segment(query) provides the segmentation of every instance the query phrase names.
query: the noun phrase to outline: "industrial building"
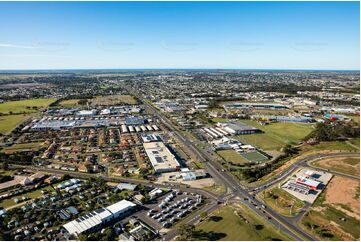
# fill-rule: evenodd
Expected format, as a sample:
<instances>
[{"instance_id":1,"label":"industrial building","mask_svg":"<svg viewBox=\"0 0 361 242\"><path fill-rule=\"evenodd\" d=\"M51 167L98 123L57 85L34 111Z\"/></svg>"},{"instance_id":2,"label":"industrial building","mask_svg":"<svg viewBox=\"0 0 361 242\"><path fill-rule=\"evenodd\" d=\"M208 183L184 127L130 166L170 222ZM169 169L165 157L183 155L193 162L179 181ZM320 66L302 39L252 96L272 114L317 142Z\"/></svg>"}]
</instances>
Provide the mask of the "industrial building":
<instances>
[{"instance_id":1,"label":"industrial building","mask_svg":"<svg viewBox=\"0 0 361 242\"><path fill-rule=\"evenodd\" d=\"M311 117L301 116L282 116L264 115L253 115L252 118L258 120L262 121L277 122L286 122L305 123L313 123L317 121L315 119Z\"/></svg>"},{"instance_id":2,"label":"industrial building","mask_svg":"<svg viewBox=\"0 0 361 242\"><path fill-rule=\"evenodd\" d=\"M285 105L281 104L273 103L232 103L230 104L224 104L224 108L225 110L234 109L264 109L268 110L279 109L288 109L289 107Z\"/></svg>"},{"instance_id":3,"label":"industrial building","mask_svg":"<svg viewBox=\"0 0 361 242\"><path fill-rule=\"evenodd\" d=\"M159 141L161 140L159 136L160 135L152 134L142 134L142 137L143 143L154 142Z\"/></svg>"},{"instance_id":4,"label":"industrial building","mask_svg":"<svg viewBox=\"0 0 361 242\"><path fill-rule=\"evenodd\" d=\"M163 142L149 142L143 144L144 148L151 163L156 173L170 172L178 170L180 167L180 165L176 158L165 145Z\"/></svg>"},{"instance_id":5,"label":"industrial building","mask_svg":"<svg viewBox=\"0 0 361 242\"><path fill-rule=\"evenodd\" d=\"M100 208L74 220L64 225L63 226L68 233L76 236L82 233L90 232L95 231L101 229L105 225L113 220L120 218L128 214L133 211L136 206L136 204L126 200L122 200L105 208Z\"/></svg>"},{"instance_id":6,"label":"industrial building","mask_svg":"<svg viewBox=\"0 0 361 242\"><path fill-rule=\"evenodd\" d=\"M257 128L238 122L228 122L226 123L217 123L217 126L226 132L231 134L234 135L253 134L258 132L262 132Z\"/></svg>"}]
</instances>

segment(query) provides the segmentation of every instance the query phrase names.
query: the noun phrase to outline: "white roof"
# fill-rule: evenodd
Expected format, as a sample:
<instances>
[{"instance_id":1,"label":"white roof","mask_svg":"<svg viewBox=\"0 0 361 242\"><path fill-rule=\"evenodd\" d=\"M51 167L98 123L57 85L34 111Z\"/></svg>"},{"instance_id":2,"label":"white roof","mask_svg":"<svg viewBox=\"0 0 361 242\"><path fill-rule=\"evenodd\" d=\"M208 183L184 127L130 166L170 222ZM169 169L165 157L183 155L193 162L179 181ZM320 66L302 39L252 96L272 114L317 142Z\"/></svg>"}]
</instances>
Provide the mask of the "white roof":
<instances>
[{"instance_id":1,"label":"white roof","mask_svg":"<svg viewBox=\"0 0 361 242\"><path fill-rule=\"evenodd\" d=\"M101 208L87 214L77 219L67 223L62 226L71 234L79 234L92 228L99 225L113 217L117 213L125 211L132 207L136 206L136 204L126 200L122 200L118 202L105 208Z\"/></svg>"},{"instance_id":2,"label":"white roof","mask_svg":"<svg viewBox=\"0 0 361 242\"><path fill-rule=\"evenodd\" d=\"M122 212L128 210L128 209L133 207L137 205L135 203L126 200L122 200L118 202L107 207L105 208L108 210L112 213L115 214L119 212Z\"/></svg>"}]
</instances>

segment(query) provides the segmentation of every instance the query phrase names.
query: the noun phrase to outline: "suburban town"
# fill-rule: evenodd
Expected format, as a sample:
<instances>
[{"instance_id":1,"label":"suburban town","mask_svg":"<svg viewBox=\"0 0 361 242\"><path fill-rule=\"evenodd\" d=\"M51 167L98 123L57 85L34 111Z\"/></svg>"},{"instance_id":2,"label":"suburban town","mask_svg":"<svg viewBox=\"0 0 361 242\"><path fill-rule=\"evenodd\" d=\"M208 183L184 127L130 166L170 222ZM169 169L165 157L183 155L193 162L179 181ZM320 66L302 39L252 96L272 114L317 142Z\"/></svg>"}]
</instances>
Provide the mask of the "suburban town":
<instances>
[{"instance_id":1,"label":"suburban town","mask_svg":"<svg viewBox=\"0 0 361 242\"><path fill-rule=\"evenodd\" d=\"M163 0L61 1L0 1L0 241L360 241L360 1L273 1L246 0L226 1Z\"/></svg>"},{"instance_id":2,"label":"suburban town","mask_svg":"<svg viewBox=\"0 0 361 242\"><path fill-rule=\"evenodd\" d=\"M79 71L19 73L1 73L0 135L0 197L1 240L277 240L358 240L360 215L359 102L359 72L318 72L209 70L115 71Z\"/></svg>"}]
</instances>

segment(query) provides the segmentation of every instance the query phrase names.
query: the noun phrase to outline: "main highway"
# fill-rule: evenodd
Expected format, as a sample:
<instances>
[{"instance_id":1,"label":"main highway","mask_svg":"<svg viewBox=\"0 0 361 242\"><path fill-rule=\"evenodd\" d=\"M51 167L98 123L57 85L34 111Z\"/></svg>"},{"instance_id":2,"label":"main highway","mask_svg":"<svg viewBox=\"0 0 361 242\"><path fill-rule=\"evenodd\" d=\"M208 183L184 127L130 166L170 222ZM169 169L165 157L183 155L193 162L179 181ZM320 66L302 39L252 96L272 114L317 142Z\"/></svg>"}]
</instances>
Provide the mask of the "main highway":
<instances>
[{"instance_id":1,"label":"main highway","mask_svg":"<svg viewBox=\"0 0 361 242\"><path fill-rule=\"evenodd\" d=\"M246 187L242 186L234 176L224 171L223 170L219 163L206 153L194 146L194 144L184 137L181 131L166 117L158 110L148 103L148 101L139 96L136 97L142 101L145 106L147 111L155 116L166 127L172 132L173 132L175 136L191 154L204 164L205 168L210 175L227 187L234 195L239 197L241 202L245 204L250 209L280 230L295 240L315 240L313 237L298 227L297 225L293 224L291 220L281 215L269 208L264 208L267 206L258 200L250 193ZM138 92L130 89L130 91L134 94ZM222 197L220 201L224 201Z\"/></svg>"}]
</instances>

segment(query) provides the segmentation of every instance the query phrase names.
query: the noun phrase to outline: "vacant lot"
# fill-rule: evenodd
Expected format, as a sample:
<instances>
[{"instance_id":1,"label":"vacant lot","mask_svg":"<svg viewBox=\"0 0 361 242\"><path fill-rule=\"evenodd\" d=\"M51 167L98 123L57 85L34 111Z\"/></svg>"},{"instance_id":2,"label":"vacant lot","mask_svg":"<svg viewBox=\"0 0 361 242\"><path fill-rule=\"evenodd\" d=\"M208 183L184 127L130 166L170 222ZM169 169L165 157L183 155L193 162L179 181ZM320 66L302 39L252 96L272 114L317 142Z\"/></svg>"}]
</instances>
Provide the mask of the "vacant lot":
<instances>
[{"instance_id":1,"label":"vacant lot","mask_svg":"<svg viewBox=\"0 0 361 242\"><path fill-rule=\"evenodd\" d=\"M313 130L312 124L288 123L272 123L268 125L262 126L258 122L251 120L240 120L243 122L252 126L256 127L260 129L264 132L263 134L243 135L236 137L240 140L254 145L265 150L279 150L287 144L290 143L297 143L301 141L305 137Z\"/></svg>"},{"instance_id":2,"label":"vacant lot","mask_svg":"<svg viewBox=\"0 0 361 242\"><path fill-rule=\"evenodd\" d=\"M304 203L300 200L295 197L282 189L278 188L272 188L270 189L265 191L260 194L260 198L269 206L273 209L286 216L295 216L304 205Z\"/></svg>"},{"instance_id":3,"label":"vacant lot","mask_svg":"<svg viewBox=\"0 0 361 242\"><path fill-rule=\"evenodd\" d=\"M5 134L9 133L20 124L26 120L29 116L25 115L7 115L5 116L0 116L0 134Z\"/></svg>"},{"instance_id":4,"label":"vacant lot","mask_svg":"<svg viewBox=\"0 0 361 242\"><path fill-rule=\"evenodd\" d=\"M216 152L218 153L218 154L227 161L227 162L232 163L236 165L242 165L249 162L245 159L239 154L236 151L232 150L221 150Z\"/></svg>"},{"instance_id":5,"label":"vacant lot","mask_svg":"<svg viewBox=\"0 0 361 242\"><path fill-rule=\"evenodd\" d=\"M318 198L308 214L305 216L301 222L304 227L322 240L358 240L360 232L359 218L360 214L359 183L358 181L343 177L335 176L330 182L324 192Z\"/></svg>"},{"instance_id":6,"label":"vacant lot","mask_svg":"<svg viewBox=\"0 0 361 242\"><path fill-rule=\"evenodd\" d=\"M324 168L340 172L347 174L358 176L360 176L360 158L342 157L334 157L336 158L331 158L319 160L313 163L315 165Z\"/></svg>"},{"instance_id":7,"label":"vacant lot","mask_svg":"<svg viewBox=\"0 0 361 242\"><path fill-rule=\"evenodd\" d=\"M28 99L30 100L13 101L2 103L0 105L0 113L5 114L29 113L33 113L38 111L39 108L43 108L49 106L53 101L54 103L55 99Z\"/></svg>"},{"instance_id":8,"label":"vacant lot","mask_svg":"<svg viewBox=\"0 0 361 242\"><path fill-rule=\"evenodd\" d=\"M122 105L126 104L131 105L137 104L137 102L135 98L133 96L129 95L112 95L108 96L99 96L89 100L89 103L90 101L92 105Z\"/></svg>"},{"instance_id":9,"label":"vacant lot","mask_svg":"<svg viewBox=\"0 0 361 242\"><path fill-rule=\"evenodd\" d=\"M196 226L198 232L197 235L196 240L212 240L247 241L270 240L280 239L285 240L289 240L291 239L276 232L276 229L246 208L239 206L226 206L221 208L213 214L205 221Z\"/></svg>"},{"instance_id":10,"label":"vacant lot","mask_svg":"<svg viewBox=\"0 0 361 242\"><path fill-rule=\"evenodd\" d=\"M60 106L67 108L71 108L79 105L78 104L78 103L80 99L71 99L67 100L64 100L59 103Z\"/></svg>"}]
</instances>

